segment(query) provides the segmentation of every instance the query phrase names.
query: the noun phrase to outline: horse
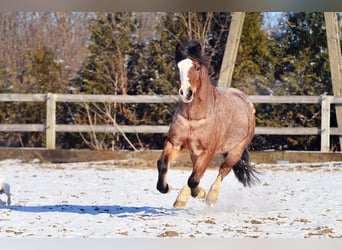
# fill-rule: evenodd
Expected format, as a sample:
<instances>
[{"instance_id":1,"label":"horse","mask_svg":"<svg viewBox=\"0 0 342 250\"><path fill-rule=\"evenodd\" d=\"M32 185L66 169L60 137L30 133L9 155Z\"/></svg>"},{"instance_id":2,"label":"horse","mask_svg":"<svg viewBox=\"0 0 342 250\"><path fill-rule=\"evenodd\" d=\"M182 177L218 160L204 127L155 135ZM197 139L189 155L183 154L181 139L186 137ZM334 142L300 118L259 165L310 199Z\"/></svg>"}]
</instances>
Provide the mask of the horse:
<instances>
[{"instance_id":1,"label":"horse","mask_svg":"<svg viewBox=\"0 0 342 250\"><path fill-rule=\"evenodd\" d=\"M178 70L178 75L180 84L179 93L180 100L173 117L161 155L157 161L158 177L156 189L162 193L168 193L171 189L167 182L166 177L170 163L174 160L181 150L188 150L193 165L192 172L186 184L181 190L173 204L173 208L184 208L190 196L197 198L205 198L208 205L212 207L217 203L221 182L233 168L236 177L245 187L250 186L259 180L257 176L258 171L249 162L249 154L247 148L254 136L255 128L255 108L246 95L238 89L217 87L208 74L208 63L199 42L195 40L177 43L175 51L175 60ZM205 190L199 186L200 181L204 174L213 156L221 153L224 159L220 166L218 175L207 194Z\"/></svg>"}]
</instances>

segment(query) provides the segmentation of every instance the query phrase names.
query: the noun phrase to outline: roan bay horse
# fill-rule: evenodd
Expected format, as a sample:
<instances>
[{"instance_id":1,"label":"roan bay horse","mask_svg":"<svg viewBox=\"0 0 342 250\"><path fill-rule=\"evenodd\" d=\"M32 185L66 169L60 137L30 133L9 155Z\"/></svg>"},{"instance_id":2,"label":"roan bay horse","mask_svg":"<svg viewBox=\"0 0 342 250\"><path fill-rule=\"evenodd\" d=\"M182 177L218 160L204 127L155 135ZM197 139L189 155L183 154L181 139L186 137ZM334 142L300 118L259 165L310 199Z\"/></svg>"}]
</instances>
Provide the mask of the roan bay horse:
<instances>
[{"instance_id":1,"label":"roan bay horse","mask_svg":"<svg viewBox=\"0 0 342 250\"><path fill-rule=\"evenodd\" d=\"M255 174L259 173L249 164L249 156L246 148L254 136L255 126L255 111L254 107L245 94L235 88L217 88L208 76L208 67L206 59L202 54L202 49L200 43L196 41L189 41L176 46L175 59L179 72L180 84L179 94L181 99L175 112L161 156L157 162L158 174L157 189L162 193L170 192L170 187L166 180L166 176L170 162L175 159L179 152L184 149L189 151L191 160L193 164L193 169L187 183L181 190L173 206L177 208L184 208L190 196L197 198L206 198L207 205L214 206L217 201L221 183L224 178L232 169L240 182L245 186L253 184L258 179ZM200 180L203 176L208 165L215 154L222 154L225 158L219 169L218 175L207 195L204 189L199 186Z\"/></svg>"}]
</instances>

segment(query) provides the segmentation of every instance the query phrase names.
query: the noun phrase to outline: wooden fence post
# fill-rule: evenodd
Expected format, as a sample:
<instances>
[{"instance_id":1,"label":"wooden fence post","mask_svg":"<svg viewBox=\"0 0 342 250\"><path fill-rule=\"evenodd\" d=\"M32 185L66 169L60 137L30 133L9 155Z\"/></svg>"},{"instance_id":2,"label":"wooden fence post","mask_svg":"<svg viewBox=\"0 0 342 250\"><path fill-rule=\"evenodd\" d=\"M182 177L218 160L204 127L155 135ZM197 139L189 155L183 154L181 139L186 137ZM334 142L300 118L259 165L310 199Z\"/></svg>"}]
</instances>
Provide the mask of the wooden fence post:
<instances>
[{"instance_id":1,"label":"wooden fence post","mask_svg":"<svg viewBox=\"0 0 342 250\"><path fill-rule=\"evenodd\" d=\"M218 83L219 86L230 87L234 69L236 59L238 51L240 39L242 31L245 14L245 12L233 12L227 40L221 67L220 72Z\"/></svg>"},{"instance_id":2,"label":"wooden fence post","mask_svg":"<svg viewBox=\"0 0 342 250\"><path fill-rule=\"evenodd\" d=\"M46 148L49 149L55 149L56 133L56 99L55 94L51 93L48 93L46 97L46 144Z\"/></svg>"},{"instance_id":3,"label":"wooden fence post","mask_svg":"<svg viewBox=\"0 0 342 250\"><path fill-rule=\"evenodd\" d=\"M322 95L321 98L321 128L320 132L321 136L321 152L329 152L330 150L330 112L331 102L333 98L333 96Z\"/></svg>"},{"instance_id":4,"label":"wooden fence post","mask_svg":"<svg viewBox=\"0 0 342 250\"><path fill-rule=\"evenodd\" d=\"M338 23L337 16L336 12L324 12L326 27L327 42L329 55L329 60L331 75L333 91L333 95L338 97L342 95L342 61L340 43L339 28ZM342 126L342 104L336 104L335 107L337 124L340 129ZM340 146L342 147L342 136L339 137Z\"/></svg>"}]
</instances>

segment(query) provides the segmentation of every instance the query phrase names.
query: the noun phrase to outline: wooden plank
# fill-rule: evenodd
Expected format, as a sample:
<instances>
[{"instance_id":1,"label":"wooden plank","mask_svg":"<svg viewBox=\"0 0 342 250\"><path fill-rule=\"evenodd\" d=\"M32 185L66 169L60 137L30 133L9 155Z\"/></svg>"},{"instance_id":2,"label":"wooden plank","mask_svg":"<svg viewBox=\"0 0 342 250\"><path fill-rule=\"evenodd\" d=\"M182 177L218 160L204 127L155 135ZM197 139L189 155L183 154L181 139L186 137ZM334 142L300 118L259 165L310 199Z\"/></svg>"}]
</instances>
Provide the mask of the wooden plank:
<instances>
[{"instance_id":1,"label":"wooden plank","mask_svg":"<svg viewBox=\"0 0 342 250\"><path fill-rule=\"evenodd\" d=\"M87 102L91 102L114 103L176 103L180 100L178 95L166 95L160 96L154 95L148 96L150 95L99 95L67 94L56 94L56 102L79 102L83 103Z\"/></svg>"},{"instance_id":2,"label":"wooden plank","mask_svg":"<svg viewBox=\"0 0 342 250\"><path fill-rule=\"evenodd\" d=\"M255 103L259 103L278 104L295 104L293 103L302 104L319 104L321 100L321 96L275 96L255 95L250 95L249 98L251 102Z\"/></svg>"},{"instance_id":3,"label":"wooden plank","mask_svg":"<svg viewBox=\"0 0 342 250\"><path fill-rule=\"evenodd\" d=\"M56 107L55 94L50 93L47 95L46 108L46 148L49 149L55 149L56 137Z\"/></svg>"},{"instance_id":4,"label":"wooden plank","mask_svg":"<svg viewBox=\"0 0 342 250\"><path fill-rule=\"evenodd\" d=\"M321 152L329 152L330 148L330 118L331 108L330 110L331 105L330 105L332 98L331 96L322 96L321 113Z\"/></svg>"},{"instance_id":5,"label":"wooden plank","mask_svg":"<svg viewBox=\"0 0 342 250\"><path fill-rule=\"evenodd\" d=\"M331 103L334 104L342 104L342 96L332 96L332 98Z\"/></svg>"},{"instance_id":6,"label":"wooden plank","mask_svg":"<svg viewBox=\"0 0 342 250\"><path fill-rule=\"evenodd\" d=\"M123 103L177 103L179 99L178 95L149 96L145 95L139 95L135 96L131 95L94 95L72 94L54 94L56 102L78 102L85 103L83 102L116 103L114 102ZM285 103L296 103L311 104L320 103L320 96L277 96L255 95L250 95L249 98L253 103L274 103L278 104ZM13 102L23 102L38 101L43 102L47 100L47 95L43 94L0 94L0 101ZM332 103L337 104L342 104L342 97L337 97L332 98Z\"/></svg>"},{"instance_id":7,"label":"wooden plank","mask_svg":"<svg viewBox=\"0 0 342 250\"><path fill-rule=\"evenodd\" d=\"M242 31L245 14L245 12L233 12L227 40L225 49L222 63L219 76L218 85L223 86L229 87L231 84L232 77L239 46L240 39Z\"/></svg>"},{"instance_id":8,"label":"wooden plank","mask_svg":"<svg viewBox=\"0 0 342 250\"><path fill-rule=\"evenodd\" d=\"M44 102L46 99L47 94L15 94L1 93L0 96L0 101L3 102Z\"/></svg>"},{"instance_id":9,"label":"wooden plank","mask_svg":"<svg viewBox=\"0 0 342 250\"><path fill-rule=\"evenodd\" d=\"M42 124L0 124L0 131L3 132L44 132L45 130L45 126Z\"/></svg>"},{"instance_id":10,"label":"wooden plank","mask_svg":"<svg viewBox=\"0 0 342 250\"><path fill-rule=\"evenodd\" d=\"M281 127L277 128L273 127L256 127L255 134L260 135L316 135L320 134L320 129L316 127L309 128L307 127Z\"/></svg>"},{"instance_id":11,"label":"wooden plank","mask_svg":"<svg viewBox=\"0 0 342 250\"><path fill-rule=\"evenodd\" d=\"M131 125L121 125L119 126L120 130L116 127L112 125L63 125L60 124L56 125L56 131L59 132L87 132L108 133L120 133L120 131L124 132L125 133L149 133L153 134L158 133L167 133L169 129L169 126L144 125L139 125L135 126Z\"/></svg>"},{"instance_id":12,"label":"wooden plank","mask_svg":"<svg viewBox=\"0 0 342 250\"><path fill-rule=\"evenodd\" d=\"M139 95L135 96L127 95L88 95L60 94L56 94L56 102L88 102L119 103L178 103L179 99L178 95L153 96ZM248 98L254 103L277 103L275 104L288 103L319 104L321 96L280 96L252 95ZM342 102L342 98L340 99L336 99L336 102Z\"/></svg>"},{"instance_id":13,"label":"wooden plank","mask_svg":"<svg viewBox=\"0 0 342 250\"><path fill-rule=\"evenodd\" d=\"M337 135L342 136L342 128L330 128L330 135Z\"/></svg>"},{"instance_id":14,"label":"wooden plank","mask_svg":"<svg viewBox=\"0 0 342 250\"><path fill-rule=\"evenodd\" d=\"M256 134L279 135L312 135L320 133L320 129L316 127L312 128L292 127L288 127L286 128L282 127L278 128L270 127L256 127ZM116 133L120 132L116 127L108 125L92 125L94 126L88 125L56 125L56 132L89 132L91 131L105 133ZM126 133L167 133L169 129L169 126L163 125L165 126L145 125L132 126L126 125L120 125L120 130Z\"/></svg>"},{"instance_id":15,"label":"wooden plank","mask_svg":"<svg viewBox=\"0 0 342 250\"><path fill-rule=\"evenodd\" d=\"M320 128L314 127L310 128L300 127L281 127L277 128L271 127L256 127L256 134L261 135L320 135ZM113 126L109 125L97 125L93 126L89 125L74 125L56 124L56 132L92 132L90 131L105 133L117 133L120 131ZM124 125L120 125L120 129L126 133L167 133L170 126L164 125L159 126L153 125L140 125L136 126ZM0 124L0 132L45 132L45 126L41 124ZM342 135L342 128L331 128L331 135Z\"/></svg>"}]
</instances>

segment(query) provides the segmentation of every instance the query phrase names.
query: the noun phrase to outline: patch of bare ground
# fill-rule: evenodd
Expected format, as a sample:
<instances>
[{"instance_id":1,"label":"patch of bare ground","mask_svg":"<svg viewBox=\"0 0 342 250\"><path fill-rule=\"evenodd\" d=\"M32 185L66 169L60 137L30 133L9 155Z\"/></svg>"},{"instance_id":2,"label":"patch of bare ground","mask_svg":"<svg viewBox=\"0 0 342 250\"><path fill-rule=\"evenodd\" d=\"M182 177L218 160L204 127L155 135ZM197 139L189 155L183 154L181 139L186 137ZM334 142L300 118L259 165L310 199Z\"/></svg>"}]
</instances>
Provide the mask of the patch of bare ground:
<instances>
[{"instance_id":1,"label":"patch of bare ground","mask_svg":"<svg viewBox=\"0 0 342 250\"><path fill-rule=\"evenodd\" d=\"M313 231L312 231L308 233L303 237L307 238L316 237L328 236L330 238L342 238L342 235L336 236L334 232L334 229L327 226L321 226L314 228Z\"/></svg>"},{"instance_id":2,"label":"patch of bare ground","mask_svg":"<svg viewBox=\"0 0 342 250\"><path fill-rule=\"evenodd\" d=\"M178 237L179 235L179 233L175 231L166 231L158 235L156 236L158 237Z\"/></svg>"}]
</instances>

